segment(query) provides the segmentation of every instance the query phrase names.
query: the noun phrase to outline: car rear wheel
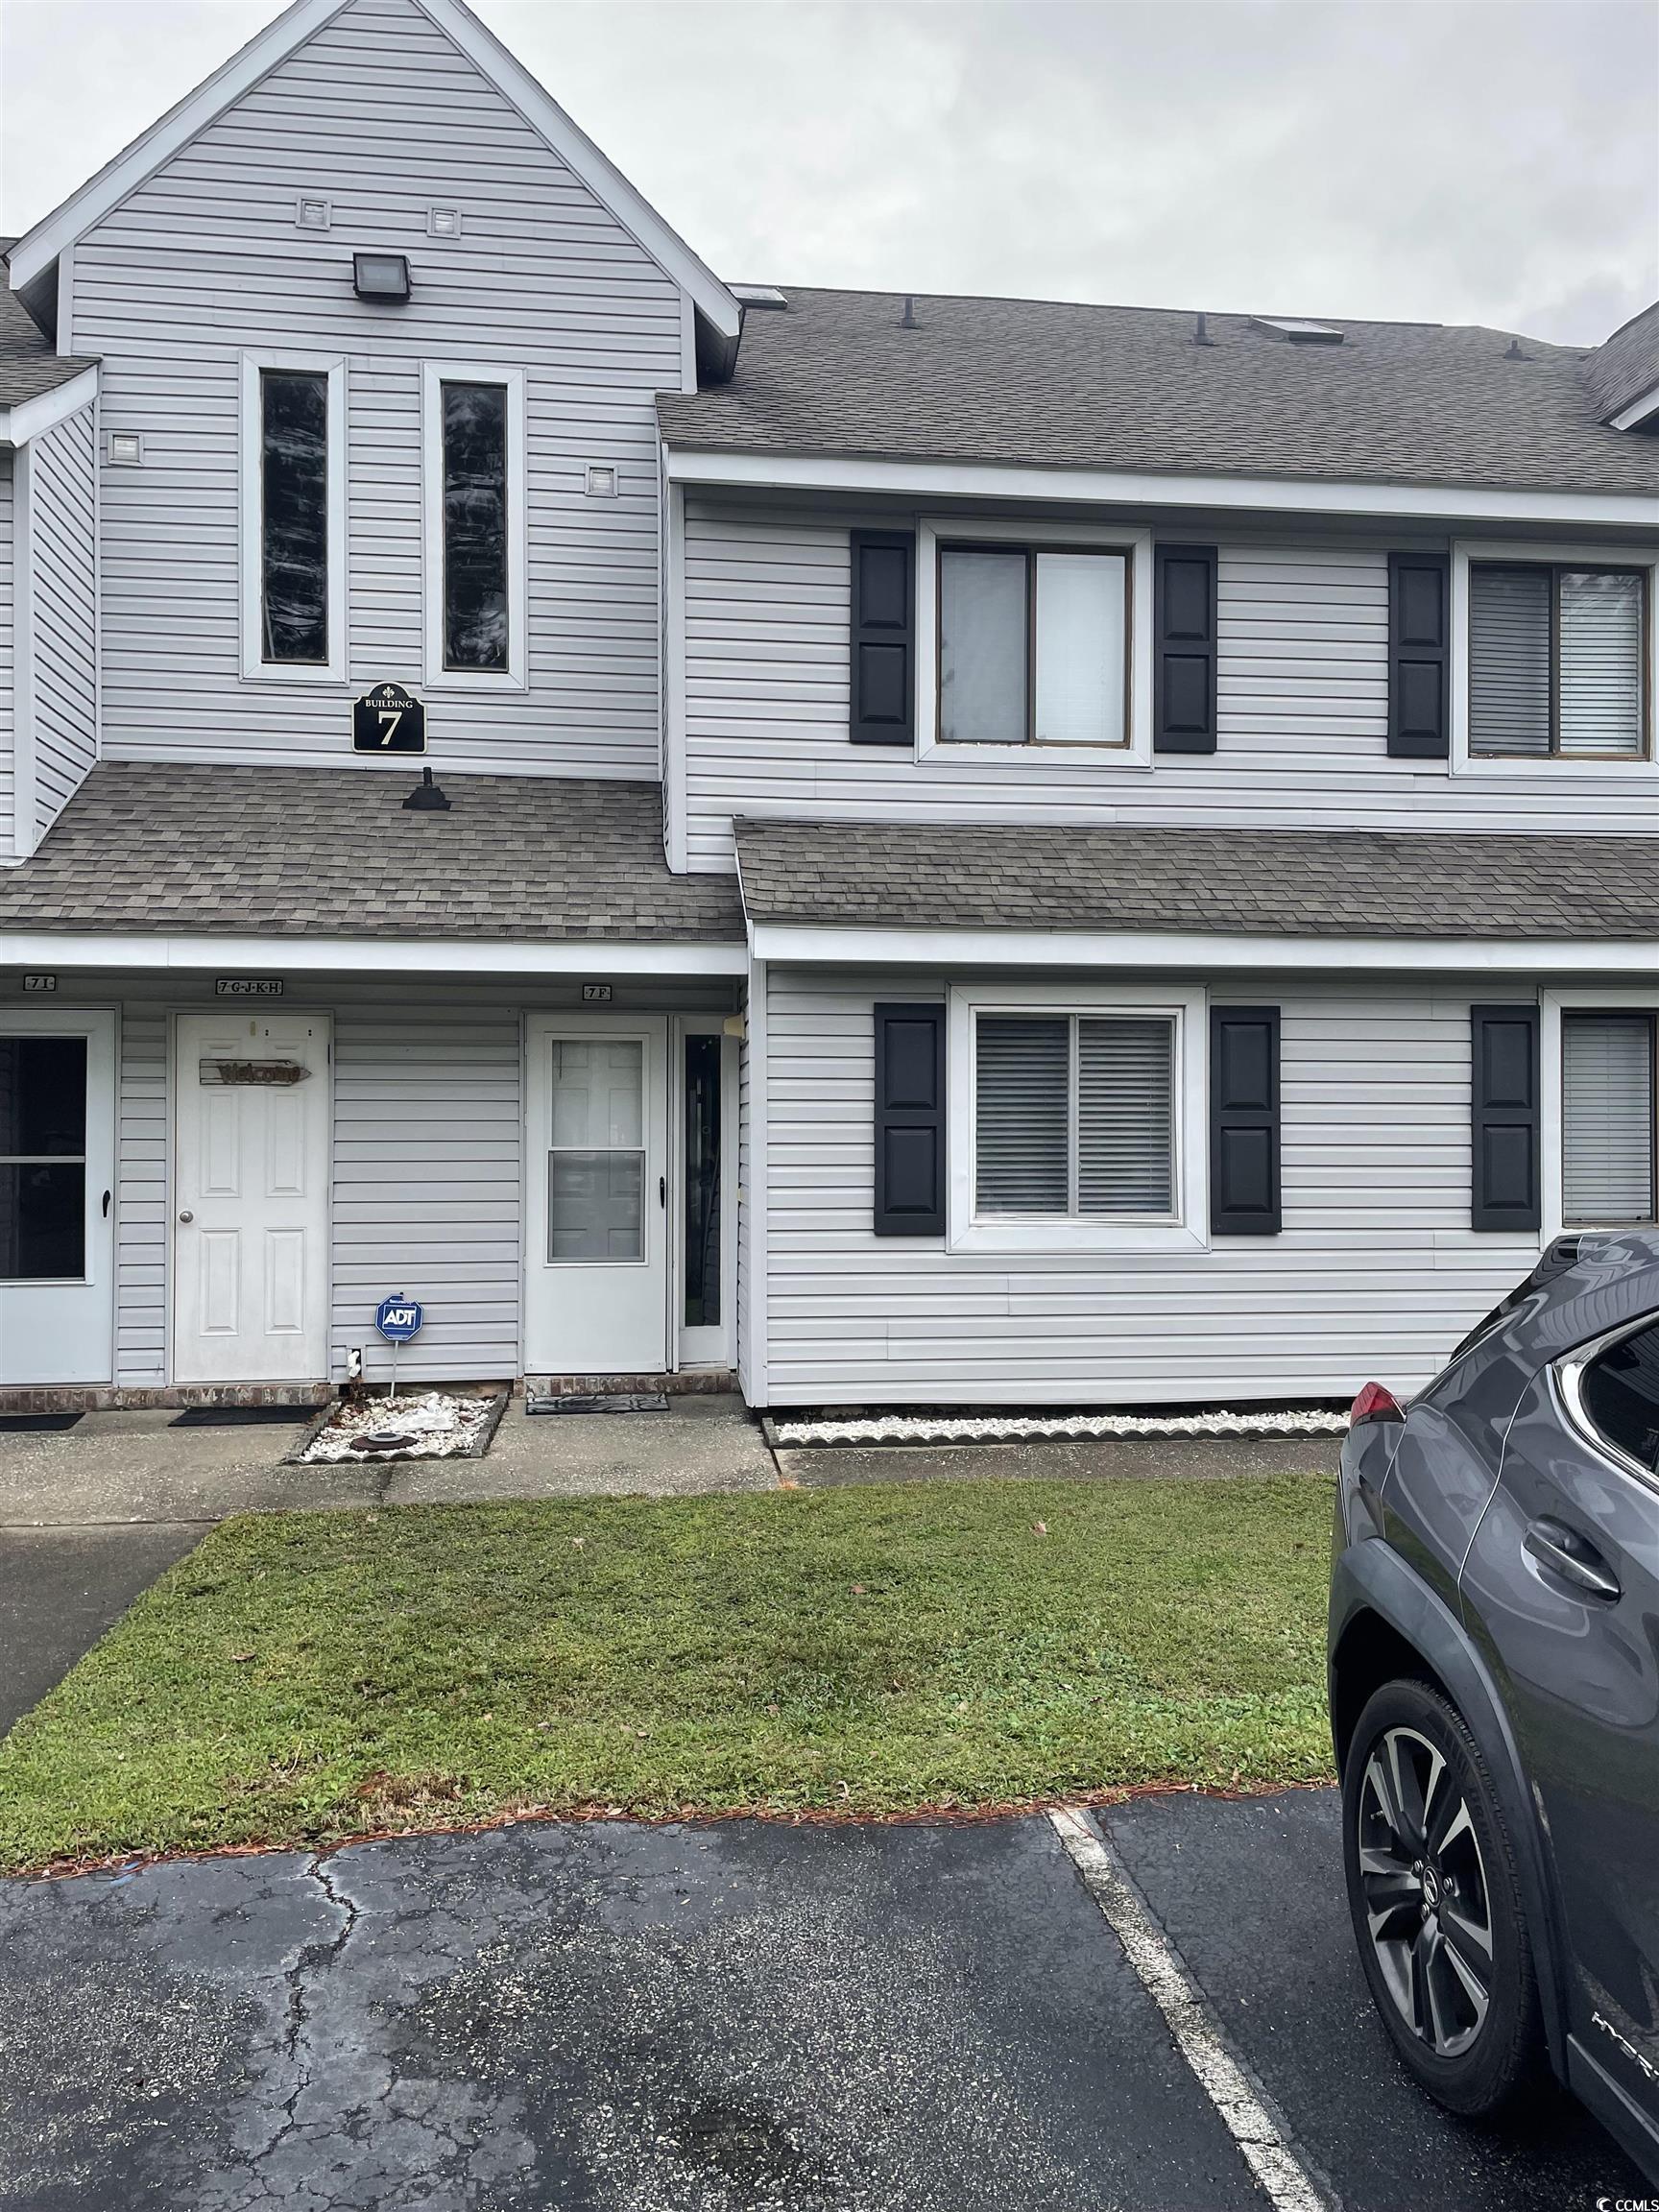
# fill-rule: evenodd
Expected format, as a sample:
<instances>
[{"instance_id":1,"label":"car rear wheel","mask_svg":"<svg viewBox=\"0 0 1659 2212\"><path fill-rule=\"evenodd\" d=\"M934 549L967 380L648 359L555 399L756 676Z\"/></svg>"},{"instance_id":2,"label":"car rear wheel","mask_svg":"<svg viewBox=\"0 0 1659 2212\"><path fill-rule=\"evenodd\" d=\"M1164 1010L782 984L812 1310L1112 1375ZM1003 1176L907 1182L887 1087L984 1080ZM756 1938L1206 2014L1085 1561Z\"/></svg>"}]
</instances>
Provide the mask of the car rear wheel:
<instances>
[{"instance_id":1,"label":"car rear wheel","mask_svg":"<svg viewBox=\"0 0 1659 2212\"><path fill-rule=\"evenodd\" d=\"M1535 1974L1510 1843L1484 1762L1455 1708L1424 1683L1400 1679L1382 1686L1367 1702L1355 1731L1342 1777L1345 1863L1350 1908L1363 1969L1377 2008L1407 2067L1439 2102L1465 2116L1495 2115L1536 2077L1546 2055Z\"/></svg>"}]
</instances>

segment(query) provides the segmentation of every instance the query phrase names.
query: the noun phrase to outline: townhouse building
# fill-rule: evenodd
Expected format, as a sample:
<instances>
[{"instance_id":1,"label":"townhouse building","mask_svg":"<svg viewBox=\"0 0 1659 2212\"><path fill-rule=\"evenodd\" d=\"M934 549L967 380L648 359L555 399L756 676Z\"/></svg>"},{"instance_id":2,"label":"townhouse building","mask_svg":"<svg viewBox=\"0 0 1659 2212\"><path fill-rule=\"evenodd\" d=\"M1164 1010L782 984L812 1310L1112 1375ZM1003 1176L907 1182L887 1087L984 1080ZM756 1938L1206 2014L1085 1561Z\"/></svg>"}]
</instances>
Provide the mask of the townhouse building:
<instances>
[{"instance_id":1,"label":"townhouse building","mask_svg":"<svg viewBox=\"0 0 1659 2212\"><path fill-rule=\"evenodd\" d=\"M1659 305L1589 350L1489 329L731 284L683 243L461 0L301 0L29 234L10 244L0 311L0 1403L326 1390L397 1291L426 1309L404 1378L737 1377L752 1405L1249 1403L1420 1383L1559 1230L1655 1219L1659 1094Z\"/></svg>"}]
</instances>

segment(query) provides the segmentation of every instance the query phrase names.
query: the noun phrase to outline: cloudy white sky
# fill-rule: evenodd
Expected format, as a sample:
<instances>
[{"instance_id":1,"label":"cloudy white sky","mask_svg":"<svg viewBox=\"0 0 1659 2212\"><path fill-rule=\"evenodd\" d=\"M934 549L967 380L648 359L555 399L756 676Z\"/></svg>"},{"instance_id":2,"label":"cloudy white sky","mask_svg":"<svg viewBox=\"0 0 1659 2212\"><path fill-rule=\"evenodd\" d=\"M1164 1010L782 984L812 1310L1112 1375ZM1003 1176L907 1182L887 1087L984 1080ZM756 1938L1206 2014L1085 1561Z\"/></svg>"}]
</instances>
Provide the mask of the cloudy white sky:
<instances>
[{"instance_id":1,"label":"cloudy white sky","mask_svg":"<svg viewBox=\"0 0 1659 2212\"><path fill-rule=\"evenodd\" d=\"M1659 293L1659 0L1071 0L1060 5L821 0L473 0L480 13L709 263L735 278L1487 324L1570 343L1594 343ZM0 228L21 231L279 11L272 0L0 0Z\"/></svg>"}]
</instances>

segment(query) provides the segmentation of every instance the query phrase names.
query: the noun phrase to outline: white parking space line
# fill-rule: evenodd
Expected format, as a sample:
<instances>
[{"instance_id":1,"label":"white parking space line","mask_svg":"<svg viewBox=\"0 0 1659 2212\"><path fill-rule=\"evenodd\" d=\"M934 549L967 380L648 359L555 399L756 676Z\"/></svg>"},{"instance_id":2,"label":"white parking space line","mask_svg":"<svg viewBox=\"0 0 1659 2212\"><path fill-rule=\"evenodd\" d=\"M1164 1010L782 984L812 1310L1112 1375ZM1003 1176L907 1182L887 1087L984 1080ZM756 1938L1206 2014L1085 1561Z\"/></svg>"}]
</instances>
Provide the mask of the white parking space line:
<instances>
[{"instance_id":1,"label":"white parking space line","mask_svg":"<svg viewBox=\"0 0 1659 2212\"><path fill-rule=\"evenodd\" d=\"M1141 1981L1160 2009L1184 2058L1238 2146L1258 2184L1280 2212L1332 2212L1339 2201L1329 2189L1316 2183L1290 2146L1287 2129L1262 2091L1250 2080L1211 2008L1151 1914L1115 1850L1100 1836L1085 1811L1063 1807L1049 1812L1048 1819Z\"/></svg>"}]
</instances>

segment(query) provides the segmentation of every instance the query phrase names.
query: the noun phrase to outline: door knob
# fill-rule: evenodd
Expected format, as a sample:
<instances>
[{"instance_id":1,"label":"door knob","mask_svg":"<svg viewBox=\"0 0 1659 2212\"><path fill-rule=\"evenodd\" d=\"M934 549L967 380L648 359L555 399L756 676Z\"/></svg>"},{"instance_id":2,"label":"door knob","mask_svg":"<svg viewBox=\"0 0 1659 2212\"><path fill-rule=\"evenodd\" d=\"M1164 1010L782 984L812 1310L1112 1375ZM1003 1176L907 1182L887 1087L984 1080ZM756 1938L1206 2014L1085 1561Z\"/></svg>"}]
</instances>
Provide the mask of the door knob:
<instances>
[{"instance_id":1,"label":"door knob","mask_svg":"<svg viewBox=\"0 0 1659 2212\"><path fill-rule=\"evenodd\" d=\"M179 1215L179 1219L181 1224L188 1224L194 1220L193 1213L188 1210L182 1210Z\"/></svg>"}]
</instances>

